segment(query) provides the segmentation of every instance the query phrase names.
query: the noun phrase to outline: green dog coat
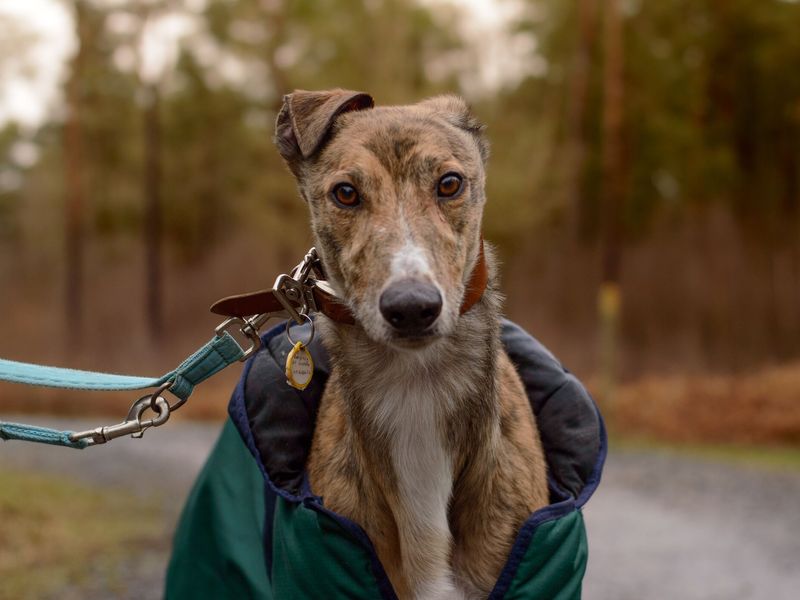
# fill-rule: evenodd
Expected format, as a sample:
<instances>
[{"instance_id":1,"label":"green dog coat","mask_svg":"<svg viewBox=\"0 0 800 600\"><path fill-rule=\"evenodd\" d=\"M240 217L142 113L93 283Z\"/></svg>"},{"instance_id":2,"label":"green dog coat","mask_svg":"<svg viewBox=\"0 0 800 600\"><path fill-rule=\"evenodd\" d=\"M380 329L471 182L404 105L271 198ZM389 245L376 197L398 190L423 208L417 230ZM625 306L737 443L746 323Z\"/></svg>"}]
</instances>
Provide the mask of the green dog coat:
<instances>
[{"instance_id":1,"label":"green dog coat","mask_svg":"<svg viewBox=\"0 0 800 600\"><path fill-rule=\"evenodd\" d=\"M286 357L291 348L281 324L264 335L262 348L247 364L230 402L228 420L186 503L175 536L166 585L165 598L319 600L342 599L366 600L398 598L368 537L361 526L327 509L321 499L312 493L304 467L312 439L318 403L330 370L325 350L317 341L309 346L316 367L311 384L303 391L288 386L284 372ZM547 461L551 503L531 515L521 527L489 600L579 600L588 556L587 540L581 509L599 484L606 453L606 436L600 412L582 385L539 342L513 323L503 321L502 341L522 380L536 417ZM306 339L301 326L292 338Z\"/></svg>"}]
</instances>

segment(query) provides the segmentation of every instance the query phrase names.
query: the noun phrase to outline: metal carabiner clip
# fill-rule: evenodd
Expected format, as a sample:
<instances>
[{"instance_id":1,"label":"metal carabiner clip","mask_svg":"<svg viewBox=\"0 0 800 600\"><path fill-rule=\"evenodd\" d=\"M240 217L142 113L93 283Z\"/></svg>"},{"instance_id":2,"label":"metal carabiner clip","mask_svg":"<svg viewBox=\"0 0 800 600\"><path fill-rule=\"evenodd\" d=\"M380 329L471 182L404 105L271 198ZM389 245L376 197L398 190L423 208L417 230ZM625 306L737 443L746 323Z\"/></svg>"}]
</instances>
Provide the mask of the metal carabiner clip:
<instances>
[{"instance_id":1,"label":"metal carabiner clip","mask_svg":"<svg viewBox=\"0 0 800 600\"><path fill-rule=\"evenodd\" d=\"M114 439L127 435L140 438L149 427L157 427L165 423L169 418L171 410L168 402L161 395L148 394L133 403L125 420L119 424L99 427L95 429L71 434L68 439L74 442L85 439L89 439L89 445L102 444ZM142 417L147 409L151 409L157 414L153 418L143 421Z\"/></svg>"},{"instance_id":2,"label":"metal carabiner clip","mask_svg":"<svg viewBox=\"0 0 800 600\"><path fill-rule=\"evenodd\" d=\"M243 353L239 361L244 362L260 348L261 344L261 340L258 331L259 326L255 324L248 319L239 317L231 317L216 327L215 333L219 338L226 332L232 335L232 331L238 331L248 339L251 344L246 348L240 343ZM271 316L269 314L258 316Z\"/></svg>"}]
</instances>

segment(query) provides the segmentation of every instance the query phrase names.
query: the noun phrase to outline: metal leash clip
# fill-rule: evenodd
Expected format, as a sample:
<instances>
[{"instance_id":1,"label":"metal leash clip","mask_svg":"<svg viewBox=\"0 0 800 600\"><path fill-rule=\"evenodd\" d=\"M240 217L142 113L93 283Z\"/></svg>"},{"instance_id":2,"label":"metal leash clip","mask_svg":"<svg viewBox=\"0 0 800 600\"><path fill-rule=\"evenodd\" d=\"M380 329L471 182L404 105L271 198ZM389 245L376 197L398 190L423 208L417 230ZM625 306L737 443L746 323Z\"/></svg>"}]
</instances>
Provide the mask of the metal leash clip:
<instances>
[{"instance_id":1,"label":"metal leash clip","mask_svg":"<svg viewBox=\"0 0 800 600\"><path fill-rule=\"evenodd\" d=\"M261 340L258 332L260 328L273 315L270 313L263 315L258 315L249 318L233 317L227 319L215 328L215 334L220 337L226 332L232 335L236 330L249 340L250 344L247 348L243 350L243 354L238 360L243 363L261 347ZM265 316L267 317L260 321L257 320ZM243 348L245 346L240 344Z\"/></svg>"},{"instance_id":2,"label":"metal leash clip","mask_svg":"<svg viewBox=\"0 0 800 600\"><path fill-rule=\"evenodd\" d=\"M312 247L306 254L301 262L291 270L291 274L282 274L277 277L271 292L283 309L262 313L247 317L233 316L221 323L215 330L216 335L221 336L226 332L232 335L241 334L246 338L248 343L242 344L243 354L239 360L243 362L252 356L261 346L259 331L270 318L288 318L300 325L306 322L308 313L317 309L313 293L314 285L319 285L321 278L320 260L315 248Z\"/></svg>"},{"instance_id":3,"label":"metal leash clip","mask_svg":"<svg viewBox=\"0 0 800 600\"><path fill-rule=\"evenodd\" d=\"M317 310L313 287L319 287L329 294L333 293L325 281L323 269L316 249L312 247L290 274L281 274L270 291L276 302L272 303L275 309L249 316L232 316L215 328L216 335L222 337L225 333L244 336L245 342L239 344L242 349L242 356L238 359L243 362L258 351L262 343L259 332L270 318L288 318L301 325L307 321L312 323L311 335L313 339L313 323L307 314ZM142 437L145 430L165 424L171 414L186 402L186 397L171 404L161 395L171 387L172 381L168 381L153 392L142 397L133 403L125 420L118 424L70 434L68 439L72 442L87 440L89 445L103 444L122 436ZM151 419L142 420L146 410L151 410L156 414ZM290 322L287 320L287 334Z\"/></svg>"},{"instance_id":4,"label":"metal leash clip","mask_svg":"<svg viewBox=\"0 0 800 600\"><path fill-rule=\"evenodd\" d=\"M152 393L144 396L133 403L125 420L119 424L108 426L102 426L92 430L72 433L69 437L70 441L75 442L86 439L92 445L102 444L114 439L128 435L137 438L141 438L146 430L152 427L157 427L167 422L172 411L184 403L181 401L172 406L161 394L168 388L171 382L168 382ZM156 413L154 417L143 421L142 417L147 409L151 409Z\"/></svg>"},{"instance_id":5,"label":"metal leash clip","mask_svg":"<svg viewBox=\"0 0 800 600\"><path fill-rule=\"evenodd\" d=\"M291 275L283 274L277 278L273 287L273 294L284 308L288 316L295 321L298 325L302 325L308 312L317 310L316 304L313 294L313 283L308 283L317 276L320 262L316 249L312 247L297 266L292 270ZM299 304L301 308L295 308Z\"/></svg>"}]
</instances>

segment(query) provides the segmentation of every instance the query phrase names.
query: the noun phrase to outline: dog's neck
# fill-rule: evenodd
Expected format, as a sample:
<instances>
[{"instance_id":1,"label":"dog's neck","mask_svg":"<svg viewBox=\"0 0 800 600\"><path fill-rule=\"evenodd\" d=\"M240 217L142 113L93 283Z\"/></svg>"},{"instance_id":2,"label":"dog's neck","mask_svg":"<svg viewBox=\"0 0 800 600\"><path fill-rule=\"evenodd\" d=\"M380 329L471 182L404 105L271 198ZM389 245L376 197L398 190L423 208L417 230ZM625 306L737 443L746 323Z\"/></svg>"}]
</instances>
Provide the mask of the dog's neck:
<instances>
[{"instance_id":1,"label":"dog's neck","mask_svg":"<svg viewBox=\"0 0 800 600\"><path fill-rule=\"evenodd\" d=\"M467 312L460 316L453 333L420 350L395 349L374 341L358 326L342 325L323 318L322 334L342 390L346 394L350 426L367 448L380 448L389 439L408 429L409 436L421 436L436 433L448 455L455 456L475 447L485 435L488 444L492 429L499 420L496 398L496 358L499 347L499 315L501 298L496 286L494 271L490 264L489 282L481 299Z\"/></svg>"}]
</instances>

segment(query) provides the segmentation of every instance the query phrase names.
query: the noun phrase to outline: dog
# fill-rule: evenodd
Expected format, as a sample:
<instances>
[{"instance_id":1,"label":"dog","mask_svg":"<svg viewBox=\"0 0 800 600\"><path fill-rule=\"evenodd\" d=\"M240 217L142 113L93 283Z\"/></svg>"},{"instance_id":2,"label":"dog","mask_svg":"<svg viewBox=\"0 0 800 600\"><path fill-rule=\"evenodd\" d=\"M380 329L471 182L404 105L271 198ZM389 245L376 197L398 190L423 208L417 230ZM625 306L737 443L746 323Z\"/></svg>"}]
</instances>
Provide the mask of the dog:
<instances>
[{"instance_id":1,"label":"dog","mask_svg":"<svg viewBox=\"0 0 800 600\"><path fill-rule=\"evenodd\" d=\"M312 491L324 499L325 506L363 526L400 599L485 598L491 591L507 559L518 529L531 513L548 504L546 467L535 419L519 377L500 343L500 297L494 254L481 235L488 147L483 128L460 97L437 96L412 105L377 107L366 93L338 89L314 92L298 90L286 96L277 118L275 141L309 209L313 236L331 287L354 316L355 324L343 324L320 315L318 323L333 368L321 402L307 469ZM474 295L472 306L465 307L465 295ZM485 269L485 287L475 283Z\"/></svg>"}]
</instances>

